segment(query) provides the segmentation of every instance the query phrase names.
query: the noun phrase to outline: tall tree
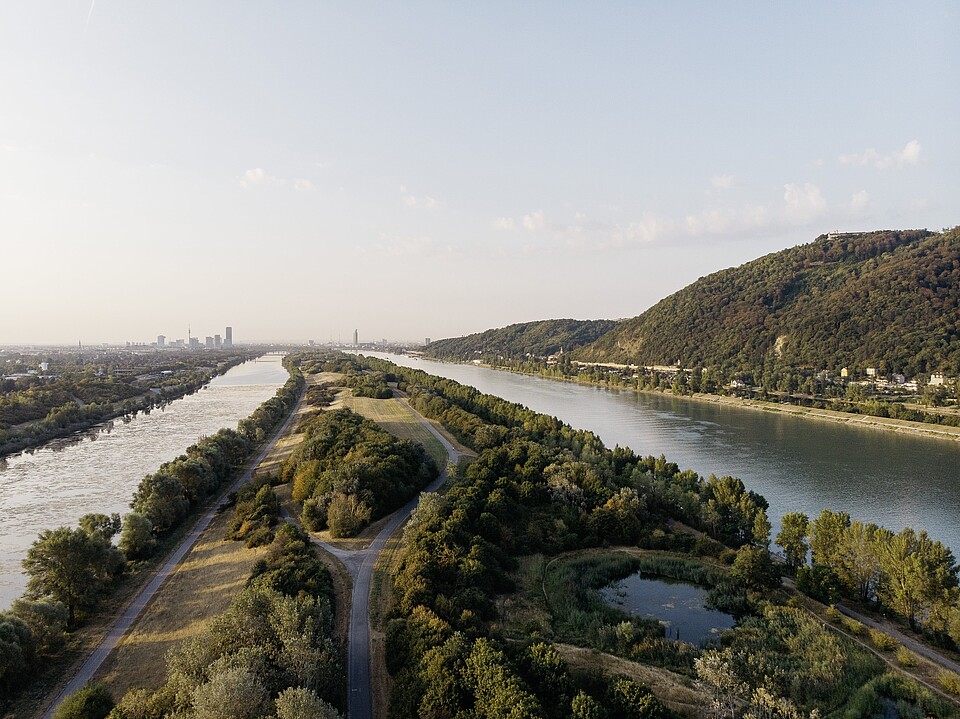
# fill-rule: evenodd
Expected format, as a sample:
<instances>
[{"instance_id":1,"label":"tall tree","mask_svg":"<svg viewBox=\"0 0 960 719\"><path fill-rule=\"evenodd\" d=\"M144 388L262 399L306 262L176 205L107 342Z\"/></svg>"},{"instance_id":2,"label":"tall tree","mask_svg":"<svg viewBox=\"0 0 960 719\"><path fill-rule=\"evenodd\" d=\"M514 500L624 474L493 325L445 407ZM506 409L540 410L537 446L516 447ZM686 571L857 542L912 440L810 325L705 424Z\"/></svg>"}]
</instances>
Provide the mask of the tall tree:
<instances>
[{"instance_id":1,"label":"tall tree","mask_svg":"<svg viewBox=\"0 0 960 719\"><path fill-rule=\"evenodd\" d=\"M75 622L77 610L94 603L106 583L122 572L125 562L122 554L99 533L89 534L84 530L61 527L54 530L44 530L31 547L22 563L29 578L27 592L34 597L50 596L62 602L67 607L70 623Z\"/></svg>"},{"instance_id":2,"label":"tall tree","mask_svg":"<svg viewBox=\"0 0 960 719\"><path fill-rule=\"evenodd\" d=\"M775 542L784 550L788 567L793 574L798 567L806 563L808 548L807 538L809 527L809 518L803 512L792 512L784 515L781 520L781 530L777 535Z\"/></svg>"}]
</instances>

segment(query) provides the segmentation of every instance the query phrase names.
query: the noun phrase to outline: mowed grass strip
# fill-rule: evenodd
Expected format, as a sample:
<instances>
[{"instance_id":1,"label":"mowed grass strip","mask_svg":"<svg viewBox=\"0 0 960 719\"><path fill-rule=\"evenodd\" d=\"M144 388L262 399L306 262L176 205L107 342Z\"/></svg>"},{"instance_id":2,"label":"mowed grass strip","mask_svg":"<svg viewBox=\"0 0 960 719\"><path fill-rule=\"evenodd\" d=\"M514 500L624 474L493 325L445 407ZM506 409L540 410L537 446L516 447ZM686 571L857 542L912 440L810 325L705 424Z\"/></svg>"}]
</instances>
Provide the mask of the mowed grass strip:
<instances>
[{"instance_id":1,"label":"mowed grass strip","mask_svg":"<svg viewBox=\"0 0 960 719\"><path fill-rule=\"evenodd\" d=\"M132 688L156 689L166 680L166 653L186 639L198 635L210 619L226 610L245 583L256 560L265 553L265 548L247 549L243 542L225 541L224 537L232 512L226 511L217 516L175 572L161 588L147 608L103 664L95 679L106 684L116 699Z\"/></svg>"},{"instance_id":2,"label":"mowed grass strip","mask_svg":"<svg viewBox=\"0 0 960 719\"><path fill-rule=\"evenodd\" d=\"M427 429L412 409L399 399L376 399L352 396L343 398L343 405L355 412L375 422L388 432L401 439L416 441L423 445L442 470L447 464L447 453L440 441Z\"/></svg>"}]
</instances>

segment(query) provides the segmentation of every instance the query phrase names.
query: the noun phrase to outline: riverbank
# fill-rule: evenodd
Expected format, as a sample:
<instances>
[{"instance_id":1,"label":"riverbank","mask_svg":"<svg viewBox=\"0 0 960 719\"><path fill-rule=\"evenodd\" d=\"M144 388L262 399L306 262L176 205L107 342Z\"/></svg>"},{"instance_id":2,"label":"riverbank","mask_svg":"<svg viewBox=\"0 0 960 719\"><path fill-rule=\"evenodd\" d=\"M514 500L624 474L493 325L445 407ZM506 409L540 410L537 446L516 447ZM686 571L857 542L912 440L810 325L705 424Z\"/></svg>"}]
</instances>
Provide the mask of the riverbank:
<instances>
[{"instance_id":1,"label":"riverbank","mask_svg":"<svg viewBox=\"0 0 960 719\"><path fill-rule=\"evenodd\" d=\"M0 436L7 436L0 444L0 460L20 453L41 450L52 442L68 440L72 437L81 437L90 432L98 432L100 428L115 420L134 417L141 412L146 413L197 392L207 386L216 377L245 362L256 360L257 354L228 359L200 377L189 378L176 384L148 390L137 396L111 402L108 406L95 401L83 404L77 399L78 407L68 407L67 412L58 414L53 410L43 419L22 423L0 431Z\"/></svg>"},{"instance_id":2,"label":"riverbank","mask_svg":"<svg viewBox=\"0 0 960 719\"><path fill-rule=\"evenodd\" d=\"M902 420L816 408L704 393L696 393L688 395L675 395L670 392L650 389L637 389L615 384L585 381L577 377L559 377L538 373L530 373L493 365L481 364L485 368L509 373L583 385L600 387L619 391L630 392L724 405L764 412L773 412L851 426L913 434L960 442L960 427ZM432 361L446 362L431 357Z\"/></svg>"},{"instance_id":3,"label":"riverbank","mask_svg":"<svg viewBox=\"0 0 960 719\"><path fill-rule=\"evenodd\" d=\"M882 430L911 433L956 441L960 441L960 428L947 425L938 425L865 415L855 414L831 410L805 407L716 395L698 393L680 398L769 412L776 412L818 420ZM669 394L653 391L644 391L653 394Z\"/></svg>"}]
</instances>

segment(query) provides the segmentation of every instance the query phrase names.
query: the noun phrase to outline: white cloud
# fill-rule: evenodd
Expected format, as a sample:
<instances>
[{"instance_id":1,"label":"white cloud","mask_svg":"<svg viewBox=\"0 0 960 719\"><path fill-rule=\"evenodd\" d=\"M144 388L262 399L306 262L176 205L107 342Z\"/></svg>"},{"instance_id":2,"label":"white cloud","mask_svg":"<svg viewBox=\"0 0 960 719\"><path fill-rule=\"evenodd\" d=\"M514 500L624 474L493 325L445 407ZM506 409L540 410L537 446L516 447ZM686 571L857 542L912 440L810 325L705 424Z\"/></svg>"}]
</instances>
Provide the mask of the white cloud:
<instances>
[{"instance_id":1,"label":"white cloud","mask_svg":"<svg viewBox=\"0 0 960 719\"><path fill-rule=\"evenodd\" d=\"M818 186L807 182L801 186L797 184L789 183L784 186L785 212L787 219L793 222L805 223L820 217L826 209L827 204Z\"/></svg>"},{"instance_id":2,"label":"white cloud","mask_svg":"<svg viewBox=\"0 0 960 719\"><path fill-rule=\"evenodd\" d=\"M721 190L726 190L732 188L735 183L735 176L728 174L714 176L711 180L711 184L714 189Z\"/></svg>"},{"instance_id":3,"label":"white cloud","mask_svg":"<svg viewBox=\"0 0 960 719\"><path fill-rule=\"evenodd\" d=\"M638 221L632 222L624 226L617 226L613 233L613 245L617 246L653 243L663 239L672 234L676 231L676 224L671 218L659 217L651 213L644 213Z\"/></svg>"},{"instance_id":4,"label":"white cloud","mask_svg":"<svg viewBox=\"0 0 960 719\"><path fill-rule=\"evenodd\" d=\"M844 165L863 166L873 167L877 169L884 169L892 167L914 166L920 163L922 147L917 140L912 140L906 144L902 150L883 155L874 148L869 148L860 153L843 154L839 156L839 162Z\"/></svg>"},{"instance_id":5,"label":"white cloud","mask_svg":"<svg viewBox=\"0 0 960 719\"><path fill-rule=\"evenodd\" d=\"M500 217L494 221L493 225L496 230L505 231L512 231L516 229L516 223L512 218L504 217Z\"/></svg>"},{"instance_id":6,"label":"white cloud","mask_svg":"<svg viewBox=\"0 0 960 719\"><path fill-rule=\"evenodd\" d=\"M851 209L855 212L859 212L865 209L869 205L870 201L869 193L865 190L860 190L852 196L849 204Z\"/></svg>"},{"instance_id":7,"label":"white cloud","mask_svg":"<svg viewBox=\"0 0 960 719\"><path fill-rule=\"evenodd\" d=\"M435 209L440 206L439 201L430 196L424 196L420 197L412 195L408 195L405 199L407 206L430 210Z\"/></svg>"},{"instance_id":8,"label":"white cloud","mask_svg":"<svg viewBox=\"0 0 960 719\"><path fill-rule=\"evenodd\" d=\"M546 226L546 221L544 211L537 211L532 213L528 214L523 217L522 224L525 229L530 232L538 232L543 230Z\"/></svg>"},{"instance_id":9,"label":"white cloud","mask_svg":"<svg viewBox=\"0 0 960 719\"><path fill-rule=\"evenodd\" d=\"M248 188L262 183L266 177L265 171L261 168L246 170L240 181L242 186Z\"/></svg>"},{"instance_id":10,"label":"white cloud","mask_svg":"<svg viewBox=\"0 0 960 719\"><path fill-rule=\"evenodd\" d=\"M311 181L305 178L294 178L290 179L274 176L269 174L262 168L253 168L245 171L239 179L241 186L248 189L263 185L271 185L281 187L291 187L298 192L307 192L312 190L315 186Z\"/></svg>"}]
</instances>

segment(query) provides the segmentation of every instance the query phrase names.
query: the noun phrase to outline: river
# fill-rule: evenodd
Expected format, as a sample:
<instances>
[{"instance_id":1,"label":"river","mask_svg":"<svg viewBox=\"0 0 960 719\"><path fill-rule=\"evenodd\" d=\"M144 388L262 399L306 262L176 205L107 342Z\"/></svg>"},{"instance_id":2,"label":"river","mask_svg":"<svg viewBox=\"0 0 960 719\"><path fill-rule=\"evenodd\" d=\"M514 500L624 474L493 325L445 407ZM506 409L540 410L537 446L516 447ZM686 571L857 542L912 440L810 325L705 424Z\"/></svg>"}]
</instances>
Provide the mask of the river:
<instances>
[{"instance_id":1,"label":"river","mask_svg":"<svg viewBox=\"0 0 960 719\"><path fill-rule=\"evenodd\" d=\"M624 445L640 454L665 455L668 460L703 474L731 475L741 478L748 488L761 493L770 503L769 516L776 535L782 514L800 510L812 518L825 508L849 512L852 517L897 531L907 526L925 530L958 553L960 549L960 445L958 441L853 426L661 394L602 388L515 374L483 367L419 360L404 356L369 353L471 386L560 419L576 428L594 431L607 446Z\"/></svg>"},{"instance_id":2,"label":"river","mask_svg":"<svg viewBox=\"0 0 960 719\"><path fill-rule=\"evenodd\" d=\"M54 441L37 450L0 459L0 611L22 593L27 582L19 564L40 531L64 525L74 526L81 515L96 512L109 514L130 512L129 501L141 478L157 470L161 463L175 458L198 439L226 427L235 428L238 421L250 415L264 401L270 398L288 377L280 356L270 355L238 365L193 394L127 420L118 419L71 438Z\"/></svg>"}]
</instances>

